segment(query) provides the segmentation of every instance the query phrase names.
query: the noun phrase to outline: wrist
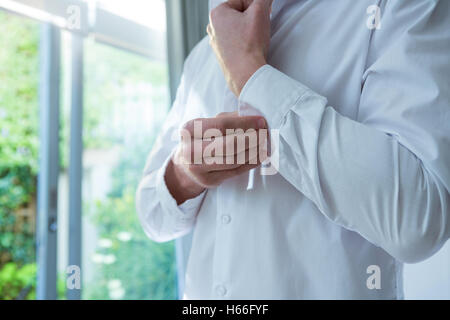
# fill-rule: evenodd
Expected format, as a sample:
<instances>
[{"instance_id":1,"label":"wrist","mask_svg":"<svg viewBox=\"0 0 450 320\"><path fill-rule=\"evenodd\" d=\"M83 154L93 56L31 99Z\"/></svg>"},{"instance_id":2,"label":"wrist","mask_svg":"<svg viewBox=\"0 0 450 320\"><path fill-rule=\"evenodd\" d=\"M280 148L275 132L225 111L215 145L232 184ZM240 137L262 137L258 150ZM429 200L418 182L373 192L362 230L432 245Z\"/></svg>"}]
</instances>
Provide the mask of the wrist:
<instances>
[{"instance_id":1,"label":"wrist","mask_svg":"<svg viewBox=\"0 0 450 320\"><path fill-rule=\"evenodd\" d=\"M240 64L235 64L234 70L236 71L231 72L231 84L232 90L238 98L245 85L255 72L263 66L267 64L266 59L262 56L252 56L245 59L242 59Z\"/></svg>"},{"instance_id":2,"label":"wrist","mask_svg":"<svg viewBox=\"0 0 450 320\"><path fill-rule=\"evenodd\" d=\"M165 174L165 181L168 189L171 194L177 202L178 205L201 194L205 189L205 188L196 183L184 170L180 165L175 164L173 160L171 159L167 166Z\"/></svg>"}]
</instances>

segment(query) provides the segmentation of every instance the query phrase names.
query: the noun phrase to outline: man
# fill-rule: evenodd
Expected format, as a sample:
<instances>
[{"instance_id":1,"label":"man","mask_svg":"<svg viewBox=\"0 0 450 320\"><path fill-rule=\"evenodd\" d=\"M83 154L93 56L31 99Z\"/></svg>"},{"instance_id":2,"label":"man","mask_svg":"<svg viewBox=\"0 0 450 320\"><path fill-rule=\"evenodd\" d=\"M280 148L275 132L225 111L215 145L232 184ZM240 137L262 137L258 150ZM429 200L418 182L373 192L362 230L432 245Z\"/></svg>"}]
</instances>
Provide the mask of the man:
<instances>
[{"instance_id":1,"label":"man","mask_svg":"<svg viewBox=\"0 0 450 320\"><path fill-rule=\"evenodd\" d=\"M338 0L274 0L239 0L231 0L214 8L210 14L209 36L196 47L186 61L184 73L175 103L145 169L145 173L137 193L137 207L144 230L154 241L168 241L194 231L193 240L186 276L185 299L402 299L402 263L414 263L432 256L450 236L450 2L445 0ZM240 128L278 132L277 152L279 157L278 174L264 176L258 173L263 169L248 161L249 146L245 146L246 164L223 164L191 163L194 141L206 147L212 139L203 139L202 133L211 128L220 130ZM255 111L254 116L236 115L237 107L246 106ZM202 130L194 133L195 121L202 123ZM179 139L181 129L192 137Z\"/></svg>"}]
</instances>

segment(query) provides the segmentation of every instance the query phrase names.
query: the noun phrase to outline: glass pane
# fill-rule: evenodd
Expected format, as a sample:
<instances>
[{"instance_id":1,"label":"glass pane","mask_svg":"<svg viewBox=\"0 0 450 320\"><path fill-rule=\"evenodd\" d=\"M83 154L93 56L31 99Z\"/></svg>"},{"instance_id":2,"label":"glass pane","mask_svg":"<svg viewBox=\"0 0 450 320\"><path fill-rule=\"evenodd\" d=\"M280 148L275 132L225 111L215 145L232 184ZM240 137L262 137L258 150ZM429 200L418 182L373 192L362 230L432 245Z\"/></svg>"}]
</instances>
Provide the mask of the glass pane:
<instances>
[{"instance_id":1,"label":"glass pane","mask_svg":"<svg viewBox=\"0 0 450 320\"><path fill-rule=\"evenodd\" d=\"M94 4L103 9L128 19L156 30L165 31L166 26L165 21L166 17L165 10L165 0L91 0L87 0L89 3Z\"/></svg>"},{"instance_id":2,"label":"glass pane","mask_svg":"<svg viewBox=\"0 0 450 320\"><path fill-rule=\"evenodd\" d=\"M83 269L83 299L176 299L176 287L174 243L158 244L150 241L145 235L138 221L134 201L135 191L147 156L168 111L169 99L167 63L163 61L152 61L139 56L87 40L85 46L84 144L83 167Z\"/></svg>"},{"instance_id":3,"label":"glass pane","mask_svg":"<svg viewBox=\"0 0 450 320\"><path fill-rule=\"evenodd\" d=\"M0 79L0 261L0 300L7 299L34 299L36 283L36 258L35 245L36 201L38 162L38 86L39 70L38 66L39 24L30 20L0 11Z\"/></svg>"}]
</instances>

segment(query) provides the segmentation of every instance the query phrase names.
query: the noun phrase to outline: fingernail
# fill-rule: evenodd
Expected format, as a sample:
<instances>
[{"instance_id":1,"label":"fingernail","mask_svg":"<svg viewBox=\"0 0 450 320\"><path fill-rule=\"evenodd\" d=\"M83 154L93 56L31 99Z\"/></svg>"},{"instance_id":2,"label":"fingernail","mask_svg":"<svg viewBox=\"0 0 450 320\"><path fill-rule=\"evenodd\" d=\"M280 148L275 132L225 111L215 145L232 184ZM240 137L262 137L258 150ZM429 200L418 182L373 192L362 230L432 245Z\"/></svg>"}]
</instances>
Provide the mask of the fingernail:
<instances>
[{"instance_id":1,"label":"fingernail","mask_svg":"<svg viewBox=\"0 0 450 320\"><path fill-rule=\"evenodd\" d=\"M266 127L266 123L264 118L260 118L258 121L258 128L261 129Z\"/></svg>"}]
</instances>

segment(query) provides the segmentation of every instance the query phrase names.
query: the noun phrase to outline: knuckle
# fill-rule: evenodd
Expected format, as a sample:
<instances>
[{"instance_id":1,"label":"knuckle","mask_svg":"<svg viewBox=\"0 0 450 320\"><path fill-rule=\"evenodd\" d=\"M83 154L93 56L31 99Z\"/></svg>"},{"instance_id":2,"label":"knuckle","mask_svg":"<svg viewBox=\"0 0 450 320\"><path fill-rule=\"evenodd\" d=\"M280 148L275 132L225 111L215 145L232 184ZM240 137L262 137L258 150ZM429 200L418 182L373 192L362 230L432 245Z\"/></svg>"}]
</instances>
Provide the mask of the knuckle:
<instances>
[{"instance_id":1,"label":"knuckle","mask_svg":"<svg viewBox=\"0 0 450 320\"><path fill-rule=\"evenodd\" d=\"M186 163L190 163L191 161L191 155L192 153L189 147L183 144L181 147L180 155L184 162Z\"/></svg>"},{"instance_id":2,"label":"knuckle","mask_svg":"<svg viewBox=\"0 0 450 320\"><path fill-rule=\"evenodd\" d=\"M228 9L229 4L226 2L224 2L222 3L210 11L210 20L212 23L213 26L215 22L216 24L220 18L223 14L224 10Z\"/></svg>"},{"instance_id":3,"label":"knuckle","mask_svg":"<svg viewBox=\"0 0 450 320\"><path fill-rule=\"evenodd\" d=\"M201 124L203 119L197 118L198 119L193 119L188 121L183 124L179 132L186 135L186 138L192 138L194 134L194 130L196 123L198 126L199 122Z\"/></svg>"},{"instance_id":4,"label":"knuckle","mask_svg":"<svg viewBox=\"0 0 450 320\"><path fill-rule=\"evenodd\" d=\"M217 6L217 7L211 10L210 15L210 20L212 24L214 24L219 15L219 11L221 10L221 6Z\"/></svg>"},{"instance_id":5,"label":"knuckle","mask_svg":"<svg viewBox=\"0 0 450 320\"><path fill-rule=\"evenodd\" d=\"M191 139L190 138L190 131L188 129L182 128L181 128L179 132L180 140L183 143L187 140Z\"/></svg>"},{"instance_id":6,"label":"knuckle","mask_svg":"<svg viewBox=\"0 0 450 320\"><path fill-rule=\"evenodd\" d=\"M193 127L194 120L190 120L186 122L182 125L180 132L182 132L186 131L190 132L190 131Z\"/></svg>"},{"instance_id":7,"label":"knuckle","mask_svg":"<svg viewBox=\"0 0 450 320\"><path fill-rule=\"evenodd\" d=\"M230 114L229 112L223 112L219 113L215 116L218 117L222 117L226 116Z\"/></svg>"},{"instance_id":8,"label":"knuckle","mask_svg":"<svg viewBox=\"0 0 450 320\"><path fill-rule=\"evenodd\" d=\"M265 5L261 2L260 1L253 3L253 9L255 13L261 13L266 11Z\"/></svg>"},{"instance_id":9,"label":"knuckle","mask_svg":"<svg viewBox=\"0 0 450 320\"><path fill-rule=\"evenodd\" d=\"M207 26L206 31L207 33L210 37L211 39L213 36L213 31L211 23L210 22Z\"/></svg>"}]
</instances>

